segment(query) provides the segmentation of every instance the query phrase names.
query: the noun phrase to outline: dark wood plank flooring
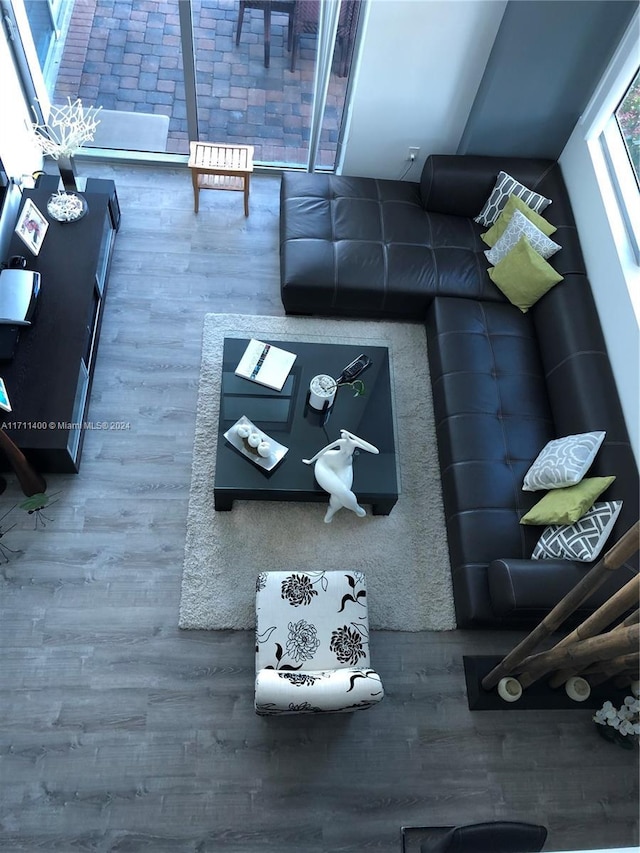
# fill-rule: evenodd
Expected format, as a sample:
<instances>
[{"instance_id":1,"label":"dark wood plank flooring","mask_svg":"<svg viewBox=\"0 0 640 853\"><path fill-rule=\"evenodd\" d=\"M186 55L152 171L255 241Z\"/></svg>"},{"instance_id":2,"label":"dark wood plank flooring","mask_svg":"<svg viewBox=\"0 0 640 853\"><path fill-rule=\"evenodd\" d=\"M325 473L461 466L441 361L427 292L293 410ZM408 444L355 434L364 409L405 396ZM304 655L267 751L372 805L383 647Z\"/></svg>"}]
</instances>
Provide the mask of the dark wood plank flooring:
<instances>
[{"instance_id":1,"label":"dark wood plank flooring","mask_svg":"<svg viewBox=\"0 0 640 853\"><path fill-rule=\"evenodd\" d=\"M82 172L116 179L123 215L112 268L89 419L130 422L129 430L87 432L81 473L76 477L51 477L48 490L61 492L44 529L18 513L18 525L2 542L24 551L3 567L0 629L2 633L0 839L1 851L148 851L155 853L325 853L400 852L400 826L454 824L497 818L531 820L549 827L548 850L632 845L638 841L637 756L598 739L588 712L468 712L465 700L462 654L506 652L520 635L488 632L375 633L371 655L385 682L387 696L379 707L349 716L259 718L253 712L253 638L251 632L179 632L177 622L203 318L206 311L280 315L278 243L278 176L256 176L252 184L250 217L244 219L241 194L204 192L195 218L188 171L90 165ZM2 499L3 512L22 496L14 481Z\"/></svg>"}]
</instances>

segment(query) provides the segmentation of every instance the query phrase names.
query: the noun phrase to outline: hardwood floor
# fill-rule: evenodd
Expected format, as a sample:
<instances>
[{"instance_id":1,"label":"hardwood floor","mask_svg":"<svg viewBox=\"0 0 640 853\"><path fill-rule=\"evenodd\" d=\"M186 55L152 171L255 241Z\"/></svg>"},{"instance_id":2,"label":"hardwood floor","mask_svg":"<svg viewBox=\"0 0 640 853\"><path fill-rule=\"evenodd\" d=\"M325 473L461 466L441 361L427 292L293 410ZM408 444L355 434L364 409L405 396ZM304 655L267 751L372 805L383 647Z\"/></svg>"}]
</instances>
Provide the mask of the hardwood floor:
<instances>
[{"instance_id":1,"label":"hardwood floor","mask_svg":"<svg viewBox=\"0 0 640 853\"><path fill-rule=\"evenodd\" d=\"M629 846L638 842L637 757L598 738L587 710L540 712L471 712L466 708L462 654L507 652L520 635L489 632L373 633L372 658L385 683L387 698L373 710L345 716L262 718L253 714L253 637L251 632L180 632L177 623L203 318L206 311L280 315L278 246L278 176L254 176L249 219L244 218L240 193L202 193L199 216L194 216L188 171L91 165L82 173L115 178L124 218L115 249L89 416L92 421L129 421L126 431L88 431L80 475L49 478L49 492L60 491L45 528L34 529L34 518L11 513L19 523L1 542L24 550L3 566L0 630L2 634L0 836L1 851L200 853L400 853L400 826L467 823L495 818L536 821L549 827L548 850ZM4 512L22 496L14 481L0 502Z\"/></svg>"}]
</instances>

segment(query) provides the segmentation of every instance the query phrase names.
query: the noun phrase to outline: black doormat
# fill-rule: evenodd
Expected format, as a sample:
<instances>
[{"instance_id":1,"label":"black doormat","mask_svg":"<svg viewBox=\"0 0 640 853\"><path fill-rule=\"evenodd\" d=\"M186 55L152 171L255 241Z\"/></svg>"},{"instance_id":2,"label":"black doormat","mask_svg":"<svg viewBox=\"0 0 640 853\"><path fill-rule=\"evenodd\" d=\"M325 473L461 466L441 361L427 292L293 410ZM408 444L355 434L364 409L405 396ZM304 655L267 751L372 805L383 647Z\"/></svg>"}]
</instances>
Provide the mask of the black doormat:
<instances>
[{"instance_id":1,"label":"black doormat","mask_svg":"<svg viewBox=\"0 0 640 853\"><path fill-rule=\"evenodd\" d=\"M620 706L630 692L630 688L616 688L611 680L592 688L590 696L584 702L576 702L568 697L563 686L555 689L548 686L546 677L526 688L518 701L510 703L503 700L499 695L496 688L489 691L484 690L481 683L483 678L502 661L503 656L463 656L467 692L468 706L470 710L504 710L508 711L566 709L600 709L606 700L610 700L615 706Z\"/></svg>"}]
</instances>

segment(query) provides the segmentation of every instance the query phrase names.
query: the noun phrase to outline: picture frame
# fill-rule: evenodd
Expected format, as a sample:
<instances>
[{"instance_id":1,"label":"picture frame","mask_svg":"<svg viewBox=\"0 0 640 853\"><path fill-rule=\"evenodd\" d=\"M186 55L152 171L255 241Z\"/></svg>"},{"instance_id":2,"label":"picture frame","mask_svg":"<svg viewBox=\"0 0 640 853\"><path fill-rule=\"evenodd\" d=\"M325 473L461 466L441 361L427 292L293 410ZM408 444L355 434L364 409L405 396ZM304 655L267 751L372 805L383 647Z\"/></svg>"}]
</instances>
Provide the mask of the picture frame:
<instances>
[{"instance_id":1,"label":"picture frame","mask_svg":"<svg viewBox=\"0 0 640 853\"><path fill-rule=\"evenodd\" d=\"M40 250L46 233L49 226L49 222L40 211L31 199L27 199L20 214L15 228L15 232L30 250L33 254L37 256Z\"/></svg>"},{"instance_id":2,"label":"picture frame","mask_svg":"<svg viewBox=\"0 0 640 853\"><path fill-rule=\"evenodd\" d=\"M10 413L12 410L8 394L3 378L0 378L0 409Z\"/></svg>"}]
</instances>

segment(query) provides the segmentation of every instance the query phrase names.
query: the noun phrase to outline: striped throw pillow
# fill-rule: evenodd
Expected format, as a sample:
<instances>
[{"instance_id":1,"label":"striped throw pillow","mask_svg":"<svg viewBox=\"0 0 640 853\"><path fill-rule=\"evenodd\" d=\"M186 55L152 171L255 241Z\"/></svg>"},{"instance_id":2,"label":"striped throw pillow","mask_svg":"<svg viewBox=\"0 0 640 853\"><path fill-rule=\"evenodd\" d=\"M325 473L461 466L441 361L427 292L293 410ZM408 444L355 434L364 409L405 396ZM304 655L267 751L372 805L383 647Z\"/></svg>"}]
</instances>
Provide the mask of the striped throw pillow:
<instances>
[{"instance_id":1,"label":"striped throw pillow","mask_svg":"<svg viewBox=\"0 0 640 853\"><path fill-rule=\"evenodd\" d=\"M481 212L473 220L486 227L492 226L506 205L510 196L514 195L520 198L535 212L540 213L551 204L551 200L529 189L505 172L500 171L496 183Z\"/></svg>"}]
</instances>

